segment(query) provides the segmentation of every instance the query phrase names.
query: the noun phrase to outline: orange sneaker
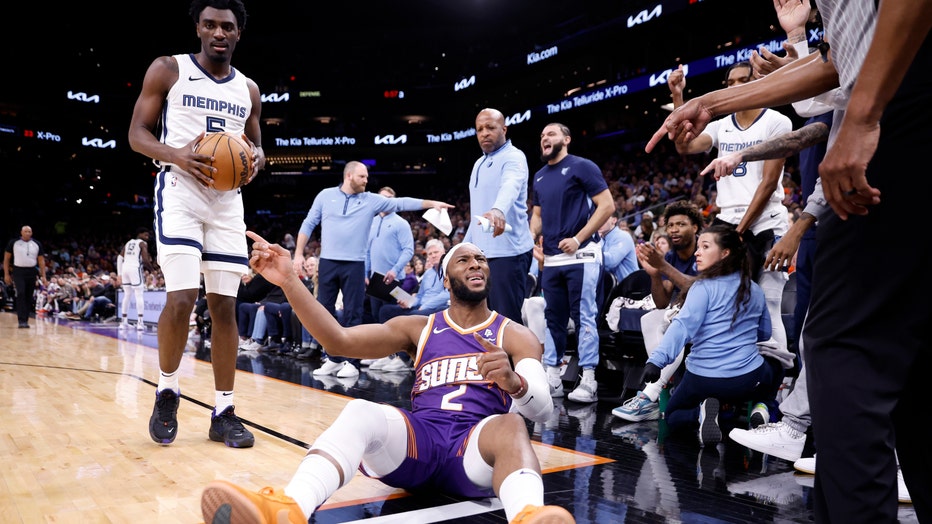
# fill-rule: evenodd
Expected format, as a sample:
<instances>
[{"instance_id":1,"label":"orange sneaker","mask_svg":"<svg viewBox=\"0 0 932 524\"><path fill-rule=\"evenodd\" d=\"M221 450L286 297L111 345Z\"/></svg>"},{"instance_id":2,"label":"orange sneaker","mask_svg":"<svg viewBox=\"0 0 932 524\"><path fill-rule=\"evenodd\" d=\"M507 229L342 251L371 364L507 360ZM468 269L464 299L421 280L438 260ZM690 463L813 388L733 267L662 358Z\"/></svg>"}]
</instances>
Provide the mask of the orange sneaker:
<instances>
[{"instance_id":1,"label":"orange sneaker","mask_svg":"<svg viewBox=\"0 0 932 524\"><path fill-rule=\"evenodd\" d=\"M575 519L567 510L559 506L547 505L543 506L527 505L509 524L575 524Z\"/></svg>"},{"instance_id":2,"label":"orange sneaker","mask_svg":"<svg viewBox=\"0 0 932 524\"><path fill-rule=\"evenodd\" d=\"M201 503L202 516L207 524L306 524L308 520L293 499L279 490L267 487L256 493L248 491L232 483L222 480L217 480L209 483L202 492Z\"/></svg>"}]
</instances>

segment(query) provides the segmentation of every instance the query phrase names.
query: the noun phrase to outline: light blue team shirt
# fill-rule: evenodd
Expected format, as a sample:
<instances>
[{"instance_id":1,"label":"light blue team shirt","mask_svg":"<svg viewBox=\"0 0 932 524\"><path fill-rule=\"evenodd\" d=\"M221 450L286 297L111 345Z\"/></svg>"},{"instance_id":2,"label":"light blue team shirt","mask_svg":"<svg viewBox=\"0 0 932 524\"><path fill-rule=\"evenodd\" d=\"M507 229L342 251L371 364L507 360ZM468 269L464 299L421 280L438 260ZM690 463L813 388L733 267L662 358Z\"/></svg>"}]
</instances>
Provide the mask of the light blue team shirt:
<instances>
[{"instance_id":1,"label":"light blue team shirt","mask_svg":"<svg viewBox=\"0 0 932 524\"><path fill-rule=\"evenodd\" d=\"M615 227L604 235L602 241L603 267L615 276L616 282L620 283L626 276L640 268L638 263L634 241L630 234Z\"/></svg>"},{"instance_id":2,"label":"light blue team shirt","mask_svg":"<svg viewBox=\"0 0 932 524\"><path fill-rule=\"evenodd\" d=\"M366 263L366 276L371 276L372 272L386 274L393 269L397 279L404 278L404 268L414 255L414 242L410 224L404 219L395 213L391 213L384 216L378 216L373 219L369 233Z\"/></svg>"},{"instance_id":3,"label":"light blue team shirt","mask_svg":"<svg viewBox=\"0 0 932 524\"><path fill-rule=\"evenodd\" d=\"M375 215L384 212L413 211L422 209L424 200L407 197L389 198L376 193L366 192L346 195L338 186L322 190L315 198L309 211L298 232L310 237L317 226L321 224L321 249L320 258L329 260L366 262L368 234Z\"/></svg>"},{"instance_id":4,"label":"light blue team shirt","mask_svg":"<svg viewBox=\"0 0 932 524\"><path fill-rule=\"evenodd\" d=\"M450 294L448 290L444 288L443 283L436 268L430 268L424 272L423 276L420 282L419 288L412 305L412 309L418 309L431 310L444 308L449 304Z\"/></svg>"},{"instance_id":5,"label":"light blue team shirt","mask_svg":"<svg viewBox=\"0 0 932 524\"><path fill-rule=\"evenodd\" d=\"M660 344L647 360L661 368L673 361L687 343L692 342L692 348L686 358L687 370L696 375L712 378L724 378L738 376L754 370L763 363L763 357L759 353L756 343L770 339L772 326L763 291L756 282L751 282L751 295L748 303L743 306L733 326L732 321L735 308L735 298L740 282L739 273L695 281L690 288L682 308L664 334Z\"/></svg>"},{"instance_id":6,"label":"light blue team shirt","mask_svg":"<svg viewBox=\"0 0 932 524\"><path fill-rule=\"evenodd\" d=\"M479 216L493 208L503 212L507 224L511 226L511 230L493 238L491 231L484 232L474 217L470 217L470 224L464 236L464 242L470 242L478 246L488 258L510 257L526 253L533 248L533 240L530 233L527 203L528 196L529 172L525 154L508 140L505 144L494 152L482 156L476 161L472 170L469 183L470 209L472 214Z\"/></svg>"}]
</instances>

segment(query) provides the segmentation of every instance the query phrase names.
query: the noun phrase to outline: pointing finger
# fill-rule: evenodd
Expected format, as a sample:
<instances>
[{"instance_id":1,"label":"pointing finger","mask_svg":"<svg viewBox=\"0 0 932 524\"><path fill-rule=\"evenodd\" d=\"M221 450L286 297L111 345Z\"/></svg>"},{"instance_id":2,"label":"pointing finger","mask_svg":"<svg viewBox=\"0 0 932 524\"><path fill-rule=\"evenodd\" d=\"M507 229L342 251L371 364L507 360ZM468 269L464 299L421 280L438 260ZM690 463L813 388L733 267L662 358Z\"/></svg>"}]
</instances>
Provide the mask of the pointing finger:
<instances>
[{"instance_id":1,"label":"pointing finger","mask_svg":"<svg viewBox=\"0 0 932 524\"><path fill-rule=\"evenodd\" d=\"M502 348L493 344L484 338L480 336L478 332L474 332L473 335L476 340L483 346L483 348L490 352L497 351L504 351Z\"/></svg>"}]
</instances>

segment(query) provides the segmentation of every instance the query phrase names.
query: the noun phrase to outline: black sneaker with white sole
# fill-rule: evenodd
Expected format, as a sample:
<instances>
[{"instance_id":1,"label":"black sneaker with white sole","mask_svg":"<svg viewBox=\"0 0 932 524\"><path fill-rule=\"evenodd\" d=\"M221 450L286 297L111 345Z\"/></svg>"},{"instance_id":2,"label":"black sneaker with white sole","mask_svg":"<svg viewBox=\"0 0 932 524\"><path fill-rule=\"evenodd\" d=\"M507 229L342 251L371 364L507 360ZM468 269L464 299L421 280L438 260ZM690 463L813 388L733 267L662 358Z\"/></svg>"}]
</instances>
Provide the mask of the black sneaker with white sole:
<instances>
[{"instance_id":1,"label":"black sneaker with white sole","mask_svg":"<svg viewBox=\"0 0 932 524\"><path fill-rule=\"evenodd\" d=\"M177 412L181 398L171 389L167 389L156 393L156 400L150 420L149 425L150 437L156 442L162 444L169 444L173 442L177 435L178 426L177 419Z\"/></svg>"},{"instance_id":2,"label":"black sneaker with white sole","mask_svg":"<svg viewBox=\"0 0 932 524\"><path fill-rule=\"evenodd\" d=\"M209 436L210 440L218 442L224 442L228 447L241 448L253 447L255 440L253 434L245 427L239 418L235 415L233 406L229 406L222 412L218 415L212 414Z\"/></svg>"},{"instance_id":3,"label":"black sneaker with white sole","mask_svg":"<svg viewBox=\"0 0 932 524\"><path fill-rule=\"evenodd\" d=\"M714 398L708 398L700 404L699 425L699 437L700 445L704 447L708 444L715 445L722 441L722 433L718 421L718 417L720 406L718 399Z\"/></svg>"}]
</instances>

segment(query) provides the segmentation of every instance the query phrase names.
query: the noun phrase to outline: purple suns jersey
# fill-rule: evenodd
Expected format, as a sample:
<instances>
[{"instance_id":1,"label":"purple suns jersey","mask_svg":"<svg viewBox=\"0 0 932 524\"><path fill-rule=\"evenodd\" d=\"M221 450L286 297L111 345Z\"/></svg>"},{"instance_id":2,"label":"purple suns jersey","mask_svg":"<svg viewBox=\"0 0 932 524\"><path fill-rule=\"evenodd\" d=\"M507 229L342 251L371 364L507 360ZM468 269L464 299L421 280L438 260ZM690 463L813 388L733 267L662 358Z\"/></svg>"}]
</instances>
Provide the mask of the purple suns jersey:
<instances>
[{"instance_id":1,"label":"purple suns jersey","mask_svg":"<svg viewBox=\"0 0 932 524\"><path fill-rule=\"evenodd\" d=\"M454 413L463 415L454 417L458 421L473 419L475 423L490 415L508 413L513 399L492 381L485 380L479 373L477 367L477 357L486 351L473 337L472 333L477 332L483 338L496 345L501 346L505 327L510 320L494 311L482 324L467 328L458 327L447 315L448 310L430 315L419 344L418 355L415 365L415 382L411 392L412 411L424 416L428 410L439 410L445 412L444 417Z\"/></svg>"}]
</instances>

